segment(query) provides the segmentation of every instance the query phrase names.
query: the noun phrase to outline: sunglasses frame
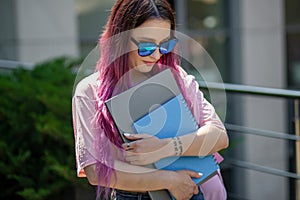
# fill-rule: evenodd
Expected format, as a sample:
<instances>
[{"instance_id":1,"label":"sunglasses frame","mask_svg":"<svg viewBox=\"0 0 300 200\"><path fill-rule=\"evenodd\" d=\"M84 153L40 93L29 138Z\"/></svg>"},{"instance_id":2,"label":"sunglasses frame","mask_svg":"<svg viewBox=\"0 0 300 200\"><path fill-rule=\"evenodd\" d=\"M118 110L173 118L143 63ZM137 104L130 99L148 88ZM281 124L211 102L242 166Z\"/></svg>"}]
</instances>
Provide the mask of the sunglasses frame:
<instances>
[{"instance_id":1,"label":"sunglasses frame","mask_svg":"<svg viewBox=\"0 0 300 200\"><path fill-rule=\"evenodd\" d=\"M168 54L169 53L173 50L176 45L178 41L179 40L175 37L173 37L167 40L168 41L163 41L158 44L158 45L153 42L139 42L132 37L131 36L131 40L138 48L138 52L139 56L144 57L149 56L158 48L159 48L159 52L164 55L164 54ZM142 43L149 43L156 47L155 49L150 51L149 49L149 54L145 55L141 55L140 52L140 44ZM171 40L175 41L175 44L171 51L170 51L166 53L162 52L161 49L161 45L168 42L173 41Z\"/></svg>"}]
</instances>

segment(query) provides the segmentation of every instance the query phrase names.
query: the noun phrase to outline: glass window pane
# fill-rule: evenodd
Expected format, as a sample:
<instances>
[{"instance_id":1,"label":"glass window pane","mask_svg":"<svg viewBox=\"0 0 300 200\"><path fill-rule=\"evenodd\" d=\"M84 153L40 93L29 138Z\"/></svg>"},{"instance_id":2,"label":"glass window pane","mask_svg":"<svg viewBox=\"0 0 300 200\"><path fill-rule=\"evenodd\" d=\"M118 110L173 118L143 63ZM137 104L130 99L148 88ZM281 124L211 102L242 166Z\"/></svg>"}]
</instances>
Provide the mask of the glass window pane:
<instances>
[{"instance_id":1,"label":"glass window pane","mask_svg":"<svg viewBox=\"0 0 300 200\"><path fill-rule=\"evenodd\" d=\"M227 1L225 0L188 0L186 1L187 15L187 19L186 24L188 29L192 30L211 29L222 28L226 26L224 15L224 6Z\"/></svg>"},{"instance_id":2,"label":"glass window pane","mask_svg":"<svg viewBox=\"0 0 300 200\"><path fill-rule=\"evenodd\" d=\"M77 16L78 22L78 27L80 43L80 47L81 55L85 56L96 46L99 36L102 32L107 20L110 13L110 10L114 3L114 1L108 0L87 0L89 1L83 0L75 0L75 8Z\"/></svg>"},{"instance_id":3,"label":"glass window pane","mask_svg":"<svg viewBox=\"0 0 300 200\"><path fill-rule=\"evenodd\" d=\"M287 51L288 79L288 85L290 88L299 89L300 87L300 15L299 11L300 7L300 1L298 0L285 0L286 22Z\"/></svg>"},{"instance_id":4,"label":"glass window pane","mask_svg":"<svg viewBox=\"0 0 300 200\"><path fill-rule=\"evenodd\" d=\"M300 24L300 16L299 12L300 8L300 1L298 0L287 0L285 1L286 15L286 23L287 25Z\"/></svg>"},{"instance_id":5,"label":"glass window pane","mask_svg":"<svg viewBox=\"0 0 300 200\"><path fill-rule=\"evenodd\" d=\"M298 89L300 88L300 33L296 33L292 34L288 34L287 37L287 42L288 68L288 84L291 88Z\"/></svg>"},{"instance_id":6,"label":"glass window pane","mask_svg":"<svg viewBox=\"0 0 300 200\"><path fill-rule=\"evenodd\" d=\"M219 34L221 35L217 35L210 37L205 37L201 36L193 37L193 39L197 41L207 52L216 65L218 69L221 74L223 81L228 82L230 82L229 58L229 54L228 47L229 39L225 35ZM210 67L212 66L209 66L201 65L201 72L205 77L209 77L209 81L219 81L216 79L218 75L214 74L215 70ZM188 59L189 63L191 61L197 63L199 60L199 49L187 48L186 51L188 51L188 55L190 55ZM185 66L187 71L191 72L194 68L188 65L186 65L186 61L182 62ZM186 45L189 46L189 44Z\"/></svg>"}]
</instances>

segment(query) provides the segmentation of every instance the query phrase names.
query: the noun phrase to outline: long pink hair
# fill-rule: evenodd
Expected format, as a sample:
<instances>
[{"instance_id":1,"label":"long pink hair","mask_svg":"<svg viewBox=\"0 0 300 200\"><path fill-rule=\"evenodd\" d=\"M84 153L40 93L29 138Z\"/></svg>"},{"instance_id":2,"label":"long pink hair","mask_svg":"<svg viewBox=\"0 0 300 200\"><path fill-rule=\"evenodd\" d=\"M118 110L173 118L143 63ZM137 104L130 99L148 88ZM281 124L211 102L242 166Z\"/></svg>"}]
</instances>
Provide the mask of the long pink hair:
<instances>
[{"instance_id":1,"label":"long pink hair","mask_svg":"<svg viewBox=\"0 0 300 200\"><path fill-rule=\"evenodd\" d=\"M122 142L117 129L114 125L112 118L104 103L108 99L112 97L116 85L125 74L130 70L127 49L129 38L130 36L126 32L139 26L147 20L155 18L170 21L171 25L171 30L175 30L175 16L169 4L166 0L118 0L113 7L105 29L99 41L101 49L101 57L97 64L96 69L100 74L98 80L97 97L98 101L96 107L97 111L96 122L102 131L96 136L95 145L98 155L98 160L96 169L98 174L98 183L97 198L99 198L102 190L105 189L105 196L107 197L109 193L109 188L113 174L115 179L114 159L111 150L110 145L115 145L121 149ZM161 71L168 66L172 71L181 89L183 84L179 76L179 59L175 53L170 53L162 56L155 67L155 71ZM105 183L106 187L101 187L100 182ZM125 37L123 33L121 38L120 34L125 32Z\"/></svg>"}]
</instances>

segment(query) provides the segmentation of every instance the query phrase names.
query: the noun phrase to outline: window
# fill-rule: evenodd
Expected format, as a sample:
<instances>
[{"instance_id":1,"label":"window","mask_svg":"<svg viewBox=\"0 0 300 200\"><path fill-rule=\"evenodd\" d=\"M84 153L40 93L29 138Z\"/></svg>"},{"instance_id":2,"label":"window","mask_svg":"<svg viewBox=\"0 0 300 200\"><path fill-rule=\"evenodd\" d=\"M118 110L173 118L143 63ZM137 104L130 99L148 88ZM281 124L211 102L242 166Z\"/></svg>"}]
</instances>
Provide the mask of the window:
<instances>
[{"instance_id":1,"label":"window","mask_svg":"<svg viewBox=\"0 0 300 200\"><path fill-rule=\"evenodd\" d=\"M221 73L222 77L225 82L229 82L230 77L229 68L229 45L228 18L229 12L228 8L229 0L188 0L184 1L176 0L177 8L176 12L179 23L179 30L188 35L200 43L209 54L213 60L216 64L218 68Z\"/></svg>"},{"instance_id":2,"label":"window","mask_svg":"<svg viewBox=\"0 0 300 200\"><path fill-rule=\"evenodd\" d=\"M291 88L296 89L300 89L300 15L299 11L300 5L300 1L296 0L286 0L285 2L286 8L285 6L286 20L286 29L287 51L287 57L288 77L287 76L288 83L288 87Z\"/></svg>"}]
</instances>

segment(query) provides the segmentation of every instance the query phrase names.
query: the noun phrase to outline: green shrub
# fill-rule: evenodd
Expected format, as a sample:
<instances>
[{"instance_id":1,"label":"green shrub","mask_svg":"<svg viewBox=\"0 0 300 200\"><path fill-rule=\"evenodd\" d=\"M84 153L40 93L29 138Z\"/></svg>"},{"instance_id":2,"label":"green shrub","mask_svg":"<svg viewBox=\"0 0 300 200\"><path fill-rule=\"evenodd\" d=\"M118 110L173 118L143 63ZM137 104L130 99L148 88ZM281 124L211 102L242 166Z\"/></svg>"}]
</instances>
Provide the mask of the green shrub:
<instances>
[{"instance_id":1,"label":"green shrub","mask_svg":"<svg viewBox=\"0 0 300 200\"><path fill-rule=\"evenodd\" d=\"M26 199L30 200L47 199L65 199L62 194L72 190L87 180L77 179L75 171L74 141L72 125L71 101L73 86L75 75L72 71L72 67L77 65L81 61L68 58L58 58L37 65L33 70L28 70L19 68L6 75L0 74L0 159L1 186L0 199Z\"/></svg>"}]
</instances>

